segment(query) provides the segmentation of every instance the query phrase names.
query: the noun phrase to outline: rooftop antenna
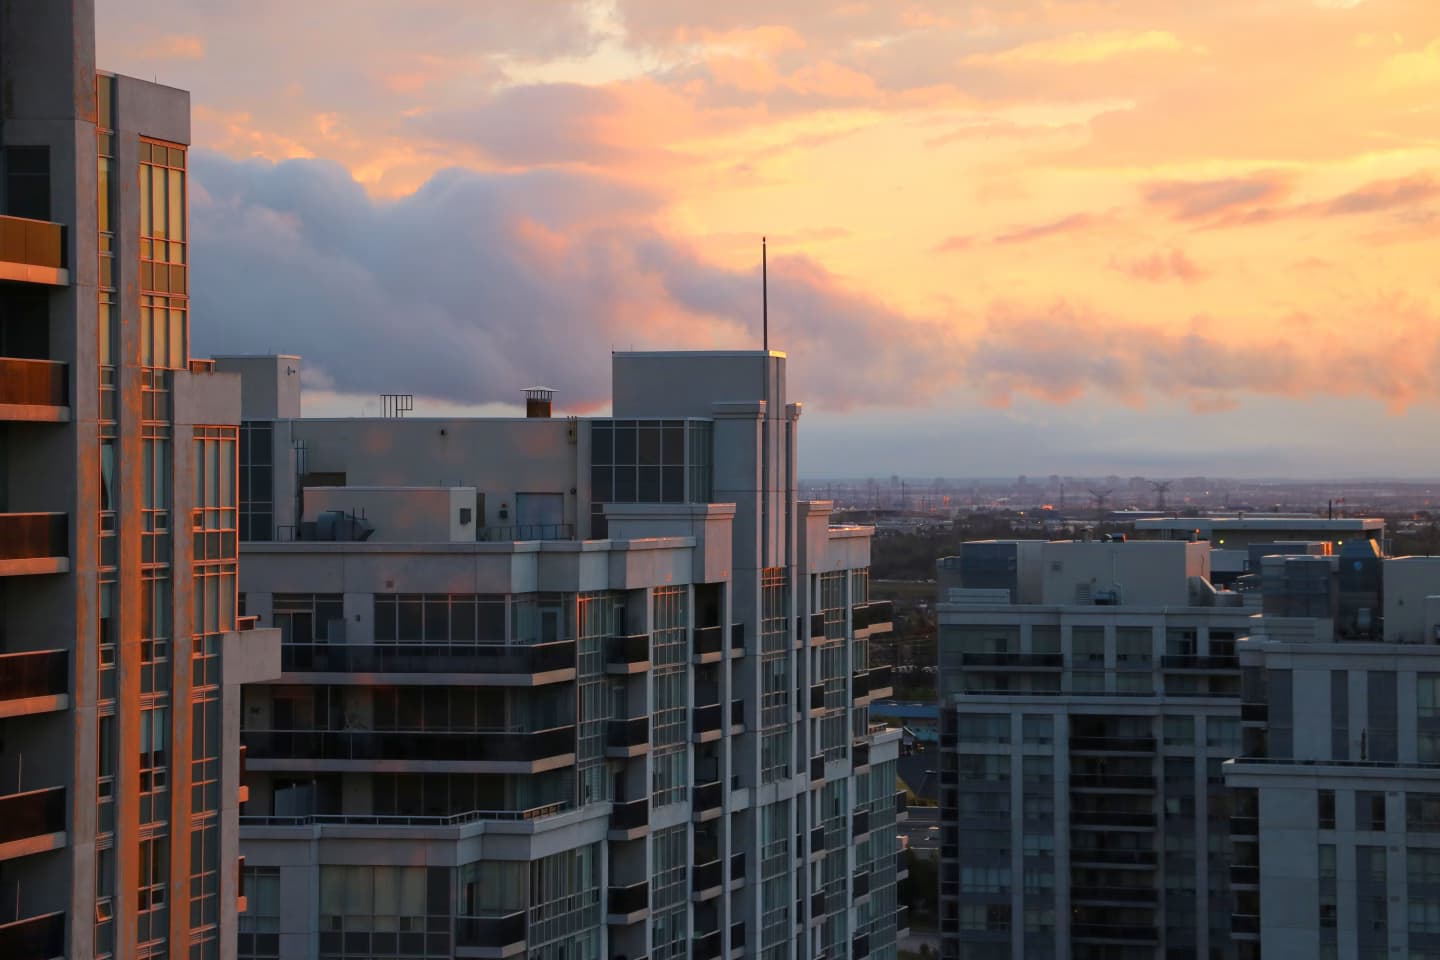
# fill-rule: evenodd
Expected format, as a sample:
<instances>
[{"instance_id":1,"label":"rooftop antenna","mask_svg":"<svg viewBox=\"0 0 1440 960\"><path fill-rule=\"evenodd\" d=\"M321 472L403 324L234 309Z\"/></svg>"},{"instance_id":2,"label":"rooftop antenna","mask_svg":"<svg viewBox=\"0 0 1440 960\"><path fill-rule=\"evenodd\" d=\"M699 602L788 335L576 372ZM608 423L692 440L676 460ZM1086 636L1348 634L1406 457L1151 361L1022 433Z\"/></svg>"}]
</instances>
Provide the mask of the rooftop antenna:
<instances>
[{"instance_id":1,"label":"rooftop antenna","mask_svg":"<svg viewBox=\"0 0 1440 960\"><path fill-rule=\"evenodd\" d=\"M763 348L768 354L768 255L767 238L762 235L762 326Z\"/></svg>"},{"instance_id":2,"label":"rooftop antenna","mask_svg":"<svg viewBox=\"0 0 1440 960\"><path fill-rule=\"evenodd\" d=\"M1156 509L1160 511L1164 511L1166 507L1166 494L1174 481L1148 481L1156 493Z\"/></svg>"},{"instance_id":3,"label":"rooftop antenna","mask_svg":"<svg viewBox=\"0 0 1440 960\"><path fill-rule=\"evenodd\" d=\"M1109 489L1097 490L1092 488L1088 491L1096 503L1097 517L1097 523L1104 523L1105 507L1112 491Z\"/></svg>"}]
</instances>

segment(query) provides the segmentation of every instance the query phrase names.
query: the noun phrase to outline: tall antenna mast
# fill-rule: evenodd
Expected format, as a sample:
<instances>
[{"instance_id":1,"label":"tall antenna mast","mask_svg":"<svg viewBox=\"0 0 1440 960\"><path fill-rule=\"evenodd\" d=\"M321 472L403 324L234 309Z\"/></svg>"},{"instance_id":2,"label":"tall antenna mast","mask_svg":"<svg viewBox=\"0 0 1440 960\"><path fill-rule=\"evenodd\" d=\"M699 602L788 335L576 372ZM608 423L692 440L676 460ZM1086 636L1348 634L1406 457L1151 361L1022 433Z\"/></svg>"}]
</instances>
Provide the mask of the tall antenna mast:
<instances>
[{"instance_id":1,"label":"tall antenna mast","mask_svg":"<svg viewBox=\"0 0 1440 960\"><path fill-rule=\"evenodd\" d=\"M768 256L767 239L762 236L762 326L763 348L768 354Z\"/></svg>"}]
</instances>

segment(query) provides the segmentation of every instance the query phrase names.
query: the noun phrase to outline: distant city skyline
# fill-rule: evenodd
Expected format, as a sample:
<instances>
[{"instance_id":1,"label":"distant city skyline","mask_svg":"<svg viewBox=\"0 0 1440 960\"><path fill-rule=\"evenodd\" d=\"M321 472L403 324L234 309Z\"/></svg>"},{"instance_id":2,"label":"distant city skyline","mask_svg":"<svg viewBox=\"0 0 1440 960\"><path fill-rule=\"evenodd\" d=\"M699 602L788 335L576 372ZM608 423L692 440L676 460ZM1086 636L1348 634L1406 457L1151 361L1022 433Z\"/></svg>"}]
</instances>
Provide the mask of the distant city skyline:
<instances>
[{"instance_id":1,"label":"distant city skyline","mask_svg":"<svg viewBox=\"0 0 1440 960\"><path fill-rule=\"evenodd\" d=\"M790 391L807 402L806 474L835 473L855 442L902 473L1221 472L1273 475L1428 472L1440 410L1433 370L1440 351L1440 298L1431 249L1440 206L1433 89L1440 72L1440 16L1431 0L1226 0L1205 4L1007 2L999 5L581 0L499 5L433 0L422 9L380 0L187 4L169 0L106 0L99 5L101 61L194 92L193 235L195 343L204 352L297 352L342 395L415 391L418 405L514 402L521 387L548 382L573 413L604 404L607 349L758 346L760 335L760 234L770 235L770 343L798 358Z\"/></svg>"}]
</instances>

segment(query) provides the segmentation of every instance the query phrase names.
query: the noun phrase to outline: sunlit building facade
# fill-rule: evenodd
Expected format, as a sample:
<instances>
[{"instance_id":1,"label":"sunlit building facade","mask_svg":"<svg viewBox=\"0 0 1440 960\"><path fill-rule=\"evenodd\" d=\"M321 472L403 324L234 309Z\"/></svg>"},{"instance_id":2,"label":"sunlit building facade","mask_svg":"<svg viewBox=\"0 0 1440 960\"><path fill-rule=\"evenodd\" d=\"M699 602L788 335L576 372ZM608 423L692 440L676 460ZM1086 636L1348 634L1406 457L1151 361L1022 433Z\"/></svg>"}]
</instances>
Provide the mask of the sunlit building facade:
<instances>
[{"instance_id":1,"label":"sunlit building facade","mask_svg":"<svg viewBox=\"0 0 1440 960\"><path fill-rule=\"evenodd\" d=\"M551 391L530 390L525 419L301 418L298 357L218 358L244 380L240 494L243 609L284 634L281 679L245 692L248 801L240 818L251 908L241 923L240 957L531 957L539 959L893 957L904 919L896 904L898 731L869 723L868 702L889 693L889 670L870 665L869 638L889 629L889 605L869 600L870 528L830 524L830 504L796 501L795 465L799 404L787 403L783 353L616 353L610 418L551 417ZM386 412L403 413L409 398L388 397Z\"/></svg>"},{"instance_id":2,"label":"sunlit building facade","mask_svg":"<svg viewBox=\"0 0 1440 960\"><path fill-rule=\"evenodd\" d=\"M4 217L0 217L0 956L9 959L167 957L222 960L234 956L237 911L245 906L237 868L240 785L238 684L278 672L278 635L242 631L236 616L239 381L188 357L187 93L95 70L92 3L5 1L0 8Z\"/></svg>"}]
</instances>

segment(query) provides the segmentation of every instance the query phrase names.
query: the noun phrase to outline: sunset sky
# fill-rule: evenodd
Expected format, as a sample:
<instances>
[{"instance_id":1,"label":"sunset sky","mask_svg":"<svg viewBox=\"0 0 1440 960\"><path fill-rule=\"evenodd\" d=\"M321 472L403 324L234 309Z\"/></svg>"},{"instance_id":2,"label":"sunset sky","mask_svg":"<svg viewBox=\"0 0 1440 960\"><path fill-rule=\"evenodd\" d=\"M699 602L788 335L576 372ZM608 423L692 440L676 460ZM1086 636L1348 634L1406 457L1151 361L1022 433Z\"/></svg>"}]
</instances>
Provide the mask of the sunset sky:
<instances>
[{"instance_id":1,"label":"sunset sky","mask_svg":"<svg viewBox=\"0 0 1440 960\"><path fill-rule=\"evenodd\" d=\"M306 413L373 411L379 392L415 392L417 413L497 409L535 381L556 387L562 410L596 413L608 400L610 348L758 347L760 234L770 235L771 344L790 353L793 395L805 401L801 471L812 476L1051 473L1440 475L1440 3L1435 0L855 0L96 0L101 65L192 91L194 338L198 352L299 352L317 392Z\"/></svg>"}]
</instances>

